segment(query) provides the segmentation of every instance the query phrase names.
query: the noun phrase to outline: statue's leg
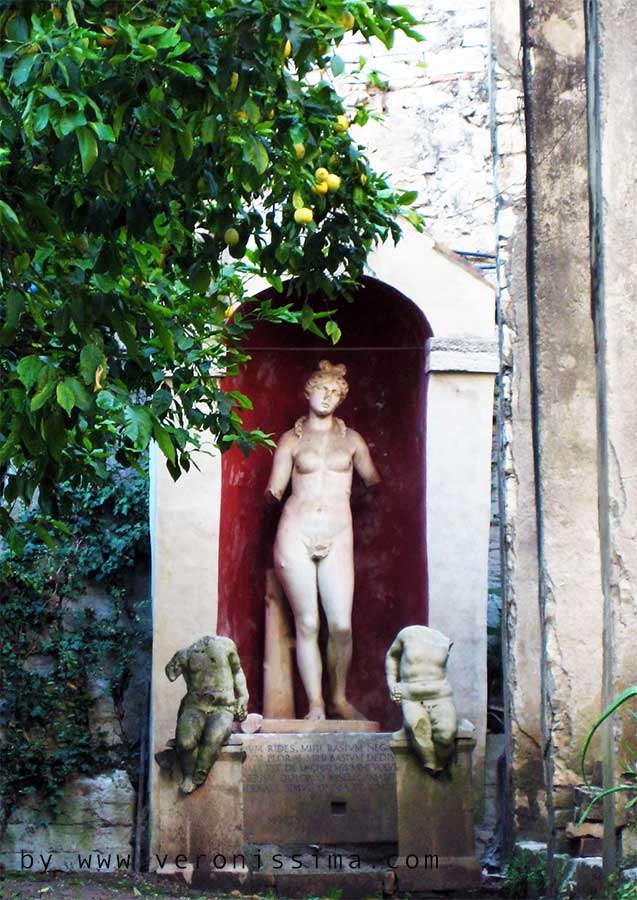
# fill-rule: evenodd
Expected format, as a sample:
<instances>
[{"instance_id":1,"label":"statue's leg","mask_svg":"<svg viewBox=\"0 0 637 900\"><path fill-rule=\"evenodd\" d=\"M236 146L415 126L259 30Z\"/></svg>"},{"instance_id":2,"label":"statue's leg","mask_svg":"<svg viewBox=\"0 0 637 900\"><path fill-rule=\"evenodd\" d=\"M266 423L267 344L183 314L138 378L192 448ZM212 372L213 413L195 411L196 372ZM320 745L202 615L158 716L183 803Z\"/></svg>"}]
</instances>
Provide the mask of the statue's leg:
<instances>
[{"instance_id":1,"label":"statue's leg","mask_svg":"<svg viewBox=\"0 0 637 900\"><path fill-rule=\"evenodd\" d=\"M410 739L413 749L425 768L435 771L439 771L433 739L432 728L429 712L420 701L403 700L401 704L405 729Z\"/></svg>"},{"instance_id":2,"label":"statue's leg","mask_svg":"<svg viewBox=\"0 0 637 900\"><path fill-rule=\"evenodd\" d=\"M329 713L336 717L346 719L362 719L366 718L346 699L347 679L352 656L352 632L351 621L354 585L353 545L351 531L345 530L334 539L329 553L318 564L318 586L321 603L325 612L328 628L327 663L330 687L330 698Z\"/></svg>"},{"instance_id":3,"label":"statue's leg","mask_svg":"<svg viewBox=\"0 0 637 900\"><path fill-rule=\"evenodd\" d=\"M316 565L309 556L307 549L299 538L279 532L274 550L275 572L284 591L293 613L295 622L297 663L309 705L308 719L325 719L325 711L322 693L322 663L318 644L319 620L316 572Z\"/></svg>"},{"instance_id":4,"label":"statue's leg","mask_svg":"<svg viewBox=\"0 0 637 900\"><path fill-rule=\"evenodd\" d=\"M452 699L446 698L434 702L430 712L433 740L439 767L445 768L452 756L457 728L457 720L455 707Z\"/></svg>"},{"instance_id":5,"label":"statue's leg","mask_svg":"<svg viewBox=\"0 0 637 900\"><path fill-rule=\"evenodd\" d=\"M176 748L182 775L181 791L189 794L194 788L193 776L195 771L197 756L198 744L206 722L206 715L194 707L185 705L180 712L178 719L176 733Z\"/></svg>"},{"instance_id":6,"label":"statue's leg","mask_svg":"<svg viewBox=\"0 0 637 900\"><path fill-rule=\"evenodd\" d=\"M193 780L196 786L203 784L210 770L214 764L224 743L226 742L232 731L233 716L231 712L225 710L208 715L204 729L200 740Z\"/></svg>"}]
</instances>

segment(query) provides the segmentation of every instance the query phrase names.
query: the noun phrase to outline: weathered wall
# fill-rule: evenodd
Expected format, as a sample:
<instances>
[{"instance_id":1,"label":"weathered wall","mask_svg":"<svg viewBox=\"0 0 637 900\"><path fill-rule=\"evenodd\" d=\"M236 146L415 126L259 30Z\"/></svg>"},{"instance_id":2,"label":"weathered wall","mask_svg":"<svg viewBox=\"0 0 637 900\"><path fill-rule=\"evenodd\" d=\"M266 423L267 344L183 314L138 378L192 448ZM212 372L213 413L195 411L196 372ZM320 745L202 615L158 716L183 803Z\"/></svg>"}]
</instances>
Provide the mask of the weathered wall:
<instances>
[{"instance_id":1,"label":"weathered wall","mask_svg":"<svg viewBox=\"0 0 637 900\"><path fill-rule=\"evenodd\" d=\"M633 487L636 476L637 408L633 398L637 376L635 294L637 287L637 262L633 254L626 252L627 236L634 234L637 222L637 73L627 61L632 60L637 34L637 8L625 0L599 0L589 4L589 114L593 227L593 307L597 339L598 417L601 551L607 652L606 702L637 679L637 659L635 652L637 557L637 506ZM631 712L625 714L627 743L635 732ZM623 762L627 747L620 748L617 763Z\"/></svg>"},{"instance_id":2,"label":"weathered wall","mask_svg":"<svg viewBox=\"0 0 637 900\"><path fill-rule=\"evenodd\" d=\"M547 0L540 4L524 2L524 39L527 45L525 72L527 128L529 132L529 238L531 350L532 408L539 507L540 594L544 643L543 659L545 738L547 742L547 782L551 794L550 823L559 828L572 818L570 787L579 780L578 759L586 732L599 710L603 628L598 531L595 361L590 304L584 9L580 0Z\"/></svg>"},{"instance_id":3,"label":"weathered wall","mask_svg":"<svg viewBox=\"0 0 637 900\"><path fill-rule=\"evenodd\" d=\"M503 617L503 670L506 736L508 828L503 833L528 838L542 836L545 818L541 750L540 680L541 640L537 579L537 548L534 467L531 430L529 348L526 270L526 164L519 0L491 0L491 113L496 212L498 298L501 368L498 383L498 460L502 549Z\"/></svg>"}]
</instances>

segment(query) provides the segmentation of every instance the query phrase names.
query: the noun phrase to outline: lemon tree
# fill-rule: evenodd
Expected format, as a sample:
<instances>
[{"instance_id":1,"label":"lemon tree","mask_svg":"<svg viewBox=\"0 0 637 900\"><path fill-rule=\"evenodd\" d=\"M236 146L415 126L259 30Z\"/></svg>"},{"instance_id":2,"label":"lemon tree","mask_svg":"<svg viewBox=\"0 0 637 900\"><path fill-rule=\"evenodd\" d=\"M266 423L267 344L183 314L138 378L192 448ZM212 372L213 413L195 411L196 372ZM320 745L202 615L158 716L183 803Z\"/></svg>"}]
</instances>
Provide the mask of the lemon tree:
<instances>
[{"instance_id":1,"label":"lemon tree","mask_svg":"<svg viewBox=\"0 0 637 900\"><path fill-rule=\"evenodd\" d=\"M108 479L112 459L130 467L154 438L174 478L189 467L199 435L210 430L223 450L237 443L244 450L267 439L262 432L244 430L240 416L250 399L221 389L219 372L234 372L243 359L241 341L255 319L295 322L324 335L325 320L304 299L319 291L334 304L355 287L368 253L376 241L399 236L398 214L418 219L408 207L414 194L398 195L371 169L362 147L350 136L349 124L365 124L366 109L345 109L331 77L344 67L336 48L350 29L390 46L396 30L417 37L409 11L381 0L343 2L299 0L71 0L55 3L7 0L0 6L0 395L0 472L4 499L0 525L11 528L11 506L19 499L55 513L60 482L95 483ZM254 272L268 280L279 300L251 301L244 296L246 277ZM303 228L295 219L295 195L303 198ZM317 168L333 174L315 193ZM331 72L329 78L307 77L318 69Z\"/></svg>"}]
</instances>

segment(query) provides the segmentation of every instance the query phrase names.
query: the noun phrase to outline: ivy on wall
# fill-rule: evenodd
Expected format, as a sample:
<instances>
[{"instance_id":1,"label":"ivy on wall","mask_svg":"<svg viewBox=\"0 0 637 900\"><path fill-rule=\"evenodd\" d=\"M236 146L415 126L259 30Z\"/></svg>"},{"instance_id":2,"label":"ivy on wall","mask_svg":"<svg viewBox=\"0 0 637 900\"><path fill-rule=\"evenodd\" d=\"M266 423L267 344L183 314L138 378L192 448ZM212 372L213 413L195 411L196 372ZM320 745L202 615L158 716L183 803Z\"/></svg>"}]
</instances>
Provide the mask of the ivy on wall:
<instances>
[{"instance_id":1,"label":"ivy on wall","mask_svg":"<svg viewBox=\"0 0 637 900\"><path fill-rule=\"evenodd\" d=\"M75 489L62 485L60 489L69 512L63 521L42 520L41 515L24 514L21 524L27 537L20 556L6 547L0 559L0 661L2 672L0 720L0 788L6 816L18 798L38 790L45 799L44 815L56 812L65 781L74 774L92 775L109 768L126 766L133 775L137 756L134 746L109 747L101 734L90 733L89 718L97 679L107 679L116 702L120 700L133 668L141 663L149 641L147 630L148 604L136 598L132 586L135 569L149 563L147 483L143 473L115 470L107 486ZM97 585L103 608L96 610L88 599Z\"/></svg>"}]
</instances>

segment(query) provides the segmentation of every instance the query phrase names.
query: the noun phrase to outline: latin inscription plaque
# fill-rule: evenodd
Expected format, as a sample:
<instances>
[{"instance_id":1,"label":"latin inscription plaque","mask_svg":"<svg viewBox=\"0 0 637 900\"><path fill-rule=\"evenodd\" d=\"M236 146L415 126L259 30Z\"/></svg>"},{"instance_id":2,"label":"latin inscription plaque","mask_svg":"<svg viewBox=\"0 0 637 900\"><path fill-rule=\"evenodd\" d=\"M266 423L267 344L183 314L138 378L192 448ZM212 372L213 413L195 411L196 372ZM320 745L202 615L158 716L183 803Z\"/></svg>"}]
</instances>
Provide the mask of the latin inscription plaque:
<instances>
[{"instance_id":1,"label":"latin inscription plaque","mask_svg":"<svg viewBox=\"0 0 637 900\"><path fill-rule=\"evenodd\" d=\"M262 734L242 735L246 757L243 769L245 839L247 843L389 843L397 840L397 825L395 787L395 765L390 746L392 735L388 733L366 734L326 733L320 734Z\"/></svg>"}]
</instances>

